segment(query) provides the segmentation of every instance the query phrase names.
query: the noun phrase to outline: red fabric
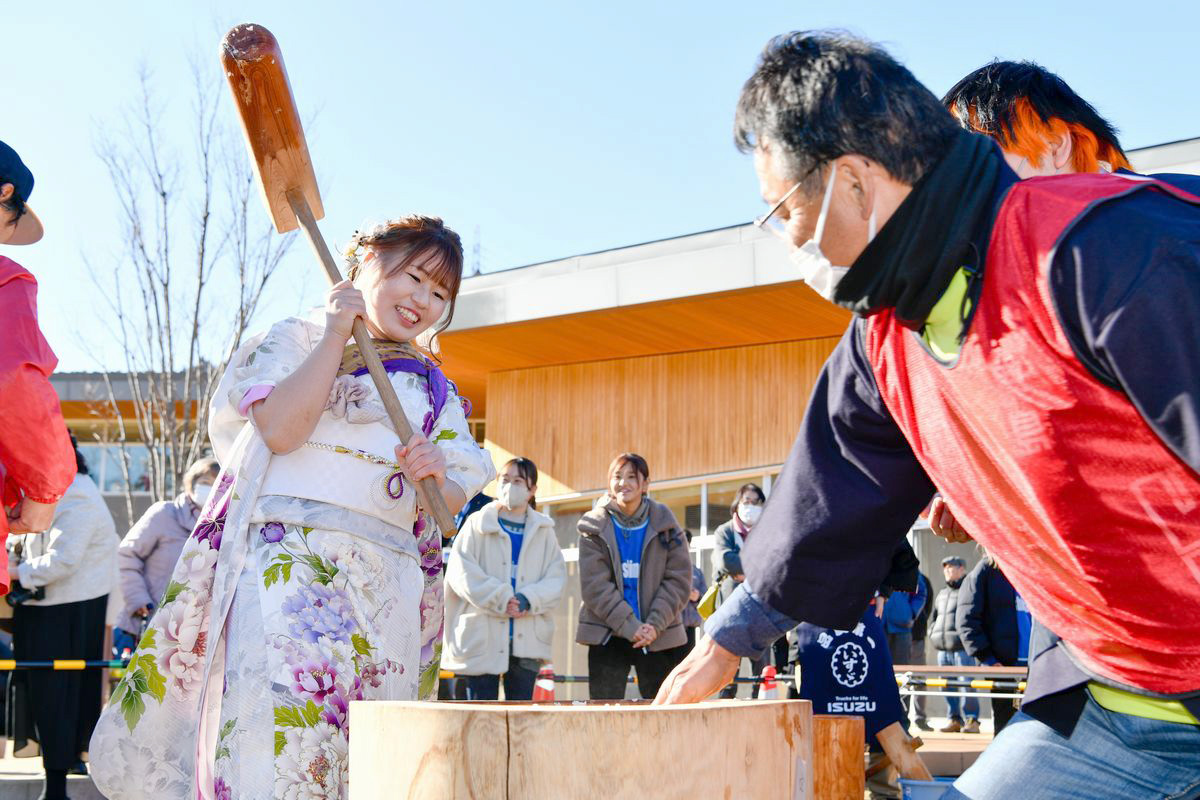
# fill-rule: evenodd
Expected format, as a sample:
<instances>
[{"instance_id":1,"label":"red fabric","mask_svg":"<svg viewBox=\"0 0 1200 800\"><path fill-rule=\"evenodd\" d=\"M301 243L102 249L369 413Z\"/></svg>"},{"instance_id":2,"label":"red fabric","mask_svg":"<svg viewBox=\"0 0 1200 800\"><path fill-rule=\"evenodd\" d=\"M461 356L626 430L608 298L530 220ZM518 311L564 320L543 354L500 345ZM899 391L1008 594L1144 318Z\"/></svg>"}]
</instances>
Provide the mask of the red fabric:
<instances>
[{"instance_id":1,"label":"red fabric","mask_svg":"<svg viewBox=\"0 0 1200 800\"><path fill-rule=\"evenodd\" d=\"M1076 358L1053 308L1048 272L1055 246L1095 205L1138 190L1165 191L1200 205L1200 199L1159 183L1111 174L1028 180L1014 187L1000 209L989 245L982 296L957 363L949 368L936 362L914 334L885 312L867 321L866 349L886 404L925 469L963 524L996 558L1033 613L1061 637L1082 666L1096 676L1159 693L1181 693L1200 689L1200 477L1163 445L1124 394L1103 385Z\"/></svg>"},{"instance_id":2,"label":"red fabric","mask_svg":"<svg viewBox=\"0 0 1200 800\"><path fill-rule=\"evenodd\" d=\"M33 275L10 259L0 256L0 316L4 321L4 331L0 341L0 477L3 483L3 505L8 508L24 495L41 502L56 502L65 492L76 474L75 457L61 412L58 398L48 379L58 361L37 325L36 297L37 285ZM8 535L7 515L0 515L0 581L7 592L7 559L2 544Z\"/></svg>"}]
</instances>

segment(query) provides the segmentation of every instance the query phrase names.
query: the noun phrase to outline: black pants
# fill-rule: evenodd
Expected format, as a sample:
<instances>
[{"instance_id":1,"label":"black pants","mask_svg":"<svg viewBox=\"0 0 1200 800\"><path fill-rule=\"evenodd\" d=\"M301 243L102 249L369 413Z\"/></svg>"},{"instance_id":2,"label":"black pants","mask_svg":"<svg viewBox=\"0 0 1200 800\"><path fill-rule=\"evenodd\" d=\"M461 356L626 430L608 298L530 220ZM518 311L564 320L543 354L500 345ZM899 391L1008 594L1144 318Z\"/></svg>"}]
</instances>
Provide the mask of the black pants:
<instances>
[{"instance_id":1,"label":"black pants","mask_svg":"<svg viewBox=\"0 0 1200 800\"><path fill-rule=\"evenodd\" d=\"M1017 709L1015 700L1011 698L993 698L991 701L993 714L994 734L998 734L1007 724L1015 714Z\"/></svg>"},{"instance_id":2,"label":"black pants","mask_svg":"<svg viewBox=\"0 0 1200 800\"><path fill-rule=\"evenodd\" d=\"M32 736L41 746L44 767L48 770L66 770L76 763L86 749L100 712L102 670L93 669L80 671L28 670L20 673L28 692L28 705L34 728ZM13 609L13 655L17 660L102 659L107 599L106 595L92 600L46 606L20 605ZM20 726L20 721L14 719L14 726Z\"/></svg>"},{"instance_id":3,"label":"black pants","mask_svg":"<svg viewBox=\"0 0 1200 800\"><path fill-rule=\"evenodd\" d=\"M630 666L635 668L640 696L644 699L653 699L670 671L683 660L689 650L686 645L657 652L643 653L642 648L634 648L628 640L614 636L605 644L588 647L589 695L592 700L624 700Z\"/></svg>"},{"instance_id":4,"label":"black pants","mask_svg":"<svg viewBox=\"0 0 1200 800\"><path fill-rule=\"evenodd\" d=\"M507 701L524 701L531 700L538 671L521 666L519 659L510 655L508 668L503 677L505 696ZM497 700L501 676L496 675L465 676L467 688L467 699L472 701L487 700Z\"/></svg>"}]
</instances>

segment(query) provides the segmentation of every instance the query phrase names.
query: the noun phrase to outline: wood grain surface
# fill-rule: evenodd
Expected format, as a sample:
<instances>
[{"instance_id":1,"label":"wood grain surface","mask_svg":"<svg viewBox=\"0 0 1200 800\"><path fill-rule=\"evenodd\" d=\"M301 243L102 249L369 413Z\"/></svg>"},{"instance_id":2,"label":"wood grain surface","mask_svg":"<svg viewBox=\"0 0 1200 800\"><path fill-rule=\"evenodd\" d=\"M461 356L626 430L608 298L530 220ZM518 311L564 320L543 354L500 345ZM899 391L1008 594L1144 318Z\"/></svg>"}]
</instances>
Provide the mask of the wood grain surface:
<instances>
[{"instance_id":1,"label":"wood grain surface","mask_svg":"<svg viewBox=\"0 0 1200 800\"><path fill-rule=\"evenodd\" d=\"M840 715L813 715L813 726L814 800L861 800L865 791L864 756L865 744L865 727L863 717Z\"/></svg>"},{"instance_id":2,"label":"wood grain surface","mask_svg":"<svg viewBox=\"0 0 1200 800\"><path fill-rule=\"evenodd\" d=\"M533 457L540 471L539 494L545 496L604 487L608 464L615 455L631 448L648 459L654 481L784 462L799 426L814 383L837 338L828 338L763 345L499 372L488 377L488 443L504 452ZM537 413L527 411L536 402Z\"/></svg>"},{"instance_id":3,"label":"wood grain surface","mask_svg":"<svg viewBox=\"0 0 1200 800\"><path fill-rule=\"evenodd\" d=\"M696 799L811 800L813 787L811 706L806 700L749 702L733 701L666 707L643 705L548 705L444 703L355 703L351 705L350 800L412 799L471 800L500 797L505 800Z\"/></svg>"}]
</instances>

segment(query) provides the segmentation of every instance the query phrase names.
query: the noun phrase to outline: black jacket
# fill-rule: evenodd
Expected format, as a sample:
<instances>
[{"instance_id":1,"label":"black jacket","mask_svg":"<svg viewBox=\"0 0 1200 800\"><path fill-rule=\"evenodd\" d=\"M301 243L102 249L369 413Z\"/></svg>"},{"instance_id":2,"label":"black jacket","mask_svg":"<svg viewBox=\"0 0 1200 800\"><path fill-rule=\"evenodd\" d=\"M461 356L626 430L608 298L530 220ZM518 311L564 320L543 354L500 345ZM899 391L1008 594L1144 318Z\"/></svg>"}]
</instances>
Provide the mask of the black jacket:
<instances>
[{"instance_id":1,"label":"black jacket","mask_svg":"<svg viewBox=\"0 0 1200 800\"><path fill-rule=\"evenodd\" d=\"M956 626L966 652L983 663L993 659L1006 666L1015 666L1017 662L1019 637L1016 607L1016 592L1000 570L984 558L965 578L959 590L956 617Z\"/></svg>"},{"instance_id":2,"label":"black jacket","mask_svg":"<svg viewBox=\"0 0 1200 800\"><path fill-rule=\"evenodd\" d=\"M912 638L914 643L921 642L926 638L929 618L932 610L933 604L932 600L927 600L919 613L915 617L912 629ZM919 573L918 580L924 584L927 598L931 595L931 584L923 573Z\"/></svg>"},{"instance_id":3,"label":"black jacket","mask_svg":"<svg viewBox=\"0 0 1200 800\"><path fill-rule=\"evenodd\" d=\"M940 590L934 602L934 609L929 624L928 635L935 648L942 651L956 651L964 649L957 627L957 610L961 581L957 584L950 584Z\"/></svg>"}]
</instances>

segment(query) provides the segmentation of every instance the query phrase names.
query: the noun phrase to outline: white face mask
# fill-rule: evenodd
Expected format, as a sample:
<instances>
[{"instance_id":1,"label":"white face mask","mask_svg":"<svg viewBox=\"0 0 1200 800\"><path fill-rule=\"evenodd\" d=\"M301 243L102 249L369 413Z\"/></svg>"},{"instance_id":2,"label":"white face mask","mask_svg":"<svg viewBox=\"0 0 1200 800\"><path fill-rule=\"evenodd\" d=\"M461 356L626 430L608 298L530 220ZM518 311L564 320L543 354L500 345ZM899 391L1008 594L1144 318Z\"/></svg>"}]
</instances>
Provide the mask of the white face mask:
<instances>
[{"instance_id":1,"label":"white face mask","mask_svg":"<svg viewBox=\"0 0 1200 800\"><path fill-rule=\"evenodd\" d=\"M763 506L759 505L740 503L738 507L738 516L741 521L749 527L753 527L759 520L762 514Z\"/></svg>"},{"instance_id":2,"label":"white face mask","mask_svg":"<svg viewBox=\"0 0 1200 800\"><path fill-rule=\"evenodd\" d=\"M498 493L500 504L507 509L514 510L518 508L524 508L528 502L530 495L529 489L522 485L514 483L507 483L500 486Z\"/></svg>"},{"instance_id":3,"label":"white face mask","mask_svg":"<svg viewBox=\"0 0 1200 800\"><path fill-rule=\"evenodd\" d=\"M211 493L212 489L212 484L198 484L193 487L192 495L192 499L198 506L203 507Z\"/></svg>"},{"instance_id":4,"label":"white face mask","mask_svg":"<svg viewBox=\"0 0 1200 800\"><path fill-rule=\"evenodd\" d=\"M799 271L801 279L825 299L832 302L838 284L848 271L849 267L833 266L821 250L820 244L827 218L838 170L835 163L825 191L813 236L800 247L792 250L789 257ZM874 239L876 234L876 213L873 206L868 223L868 243Z\"/></svg>"}]
</instances>

